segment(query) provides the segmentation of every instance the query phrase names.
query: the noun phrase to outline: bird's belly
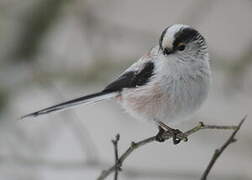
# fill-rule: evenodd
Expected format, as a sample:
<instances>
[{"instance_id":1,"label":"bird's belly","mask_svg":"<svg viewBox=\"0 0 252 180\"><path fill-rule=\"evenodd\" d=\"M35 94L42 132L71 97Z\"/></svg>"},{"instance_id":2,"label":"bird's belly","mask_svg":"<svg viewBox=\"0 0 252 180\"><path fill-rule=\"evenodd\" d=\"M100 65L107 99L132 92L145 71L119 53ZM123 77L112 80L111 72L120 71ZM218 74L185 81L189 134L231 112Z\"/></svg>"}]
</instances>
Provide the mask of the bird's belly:
<instances>
[{"instance_id":1,"label":"bird's belly","mask_svg":"<svg viewBox=\"0 0 252 180\"><path fill-rule=\"evenodd\" d=\"M160 86L156 85L154 86L144 87L140 87L132 89L128 89L124 90L122 94L119 98L119 101L123 108L130 114L134 117L138 119L150 121L154 120L158 118L159 119L161 114L163 113L164 109L168 104L168 94L161 91ZM167 109L166 107L166 111L170 111Z\"/></svg>"},{"instance_id":2,"label":"bird's belly","mask_svg":"<svg viewBox=\"0 0 252 180\"><path fill-rule=\"evenodd\" d=\"M158 83L154 84L147 87L141 87L132 89L128 89L123 92L119 99L119 101L125 110L129 113L134 117L142 120L153 121L157 120L165 123L174 122L185 119L196 110L198 109L206 97L207 93L207 88L204 84L199 84L196 82L185 83L181 82L171 82L175 84L169 84L167 87L163 86L161 87Z\"/></svg>"}]
</instances>

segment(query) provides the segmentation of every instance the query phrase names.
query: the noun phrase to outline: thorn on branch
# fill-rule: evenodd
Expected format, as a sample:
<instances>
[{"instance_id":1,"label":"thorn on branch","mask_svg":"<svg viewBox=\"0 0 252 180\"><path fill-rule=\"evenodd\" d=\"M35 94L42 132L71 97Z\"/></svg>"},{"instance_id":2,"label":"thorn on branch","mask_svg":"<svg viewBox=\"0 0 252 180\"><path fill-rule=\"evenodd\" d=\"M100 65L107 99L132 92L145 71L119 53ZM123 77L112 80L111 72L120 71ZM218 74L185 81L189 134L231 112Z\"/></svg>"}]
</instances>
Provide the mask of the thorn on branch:
<instances>
[{"instance_id":1,"label":"thorn on branch","mask_svg":"<svg viewBox=\"0 0 252 180\"><path fill-rule=\"evenodd\" d=\"M131 147L134 148L135 148L137 144L133 141L131 143Z\"/></svg>"},{"instance_id":2,"label":"thorn on branch","mask_svg":"<svg viewBox=\"0 0 252 180\"><path fill-rule=\"evenodd\" d=\"M201 120L199 123L199 127L201 127L201 128L205 126L203 122Z\"/></svg>"}]
</instances>

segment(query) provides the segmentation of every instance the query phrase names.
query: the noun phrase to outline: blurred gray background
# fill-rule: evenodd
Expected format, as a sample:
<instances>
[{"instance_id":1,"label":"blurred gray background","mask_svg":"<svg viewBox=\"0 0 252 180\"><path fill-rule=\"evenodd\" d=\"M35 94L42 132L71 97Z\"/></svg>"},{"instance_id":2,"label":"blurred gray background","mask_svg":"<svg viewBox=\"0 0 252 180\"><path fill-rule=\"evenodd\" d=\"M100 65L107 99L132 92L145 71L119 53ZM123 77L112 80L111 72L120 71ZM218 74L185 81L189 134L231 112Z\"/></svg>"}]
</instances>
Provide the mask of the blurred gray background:
<instances>
[{"instance_id":1,"label":"blurred gray background","mask_svg":"<svg viewBox=\"0 0 252 180\"><path fill-rule=\"evenodd\" d=\"M252 174L252 107L252 4L252 0L180 0L176 1L168 0L130 0L126 1L116 0L0 0L0 180L59 180L96 179L102 169L108 168L114 161L114 155L111 140L118 132L122 135L119 144L119 153L123 152L133 140L139 140L156 134L157 129L151 125L136 121L128 115L114 101L104 102L30 120L16 121L20 116L47 106L99 90L109 83L115 76L144 54L153 46L157 44L160 34L166 26L176 23L188 24L199 30L205 37L209 46L213 76L213 85L208 100L192 120L176 126L182 130L186 130L196 125L199 120L209 124L230 125L237 124L246 113L248 118L238 135L238 142L230 146L217 162L212 171L209 179L242 180L252 180ZM162 144L154 143L138 150L127 159L123 167L124 171L120 175L121 180L156 180L163 179L182 180L199 179L215 149L224 142L231 132L225 131L213 131L205 130L191 136L188 143L184 143L174 146L170 141Z\"/></svg>"}]
</instances>

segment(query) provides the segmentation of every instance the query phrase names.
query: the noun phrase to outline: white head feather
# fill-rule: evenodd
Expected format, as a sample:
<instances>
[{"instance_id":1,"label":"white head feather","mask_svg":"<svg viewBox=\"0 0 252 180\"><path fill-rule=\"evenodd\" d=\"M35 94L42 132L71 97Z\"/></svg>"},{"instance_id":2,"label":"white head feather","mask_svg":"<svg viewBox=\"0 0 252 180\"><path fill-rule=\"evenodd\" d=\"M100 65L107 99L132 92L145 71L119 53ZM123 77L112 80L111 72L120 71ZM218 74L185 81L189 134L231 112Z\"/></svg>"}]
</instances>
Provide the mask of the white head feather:
<instances>
[{"instance_id":1,"label":"white head feather","mask_svg":"<svg viewBox=\"0 0 252 180\"><path fill-rule=\"evenodd\" d=\"M171 48L173 47L173 43L175 39L175 35L179 30L180 32L181 28L186 28L190 27L187 25L179 24L175 24L171 26L167 28L167 29L164 35L162 43L162 47L167 47Z\"/></svg>"}]
</instances>

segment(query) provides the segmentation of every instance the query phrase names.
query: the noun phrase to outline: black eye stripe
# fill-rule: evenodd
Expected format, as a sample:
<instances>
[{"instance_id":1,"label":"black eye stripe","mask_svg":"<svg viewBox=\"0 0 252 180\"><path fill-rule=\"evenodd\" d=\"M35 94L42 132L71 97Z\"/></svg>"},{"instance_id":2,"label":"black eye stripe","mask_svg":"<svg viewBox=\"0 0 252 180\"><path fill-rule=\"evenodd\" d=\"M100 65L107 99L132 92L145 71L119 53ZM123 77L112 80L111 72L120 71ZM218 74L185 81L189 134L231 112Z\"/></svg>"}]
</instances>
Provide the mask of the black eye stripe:
<instances>
[{"instance_id":1,"label":"black eye stripe","mask_svg":"<svg viewBox=\"0 0 252 180\"><path fill-rule=\"evenodd\" d=\"M179 51L184 51L182 50L186 49L187 45L189 42L193 42L194 44L194 46L196 46L202 50L206 49L206 43L204 37L196 30L192 28L187 26L183 26L175 33L173 42L172 47L163 47L163 43L165 35L166 35L167 31L171 26L165 28L162 33L159 40L159 47L161 51L162 49L163 54L166 55L170 54L178 50ZM180 45L183 44L183 46ZM164 49L167 48L169 49Z\"/></svg>"},{"instance_id":2,"label":"black eye stripe","mask_svg":"<svg viewBox=\"0 0 252 180\"><path fill-rule=\"evenodd\" d=\"M197 39L199 36L201 40L204 41L203 37L195 30L191 28L184 28L182 29L178 32L175 34L175 39L173 43L173 47L177 47L180 43L187 43L196 39Z\"/></svg>"}]
</instances>

